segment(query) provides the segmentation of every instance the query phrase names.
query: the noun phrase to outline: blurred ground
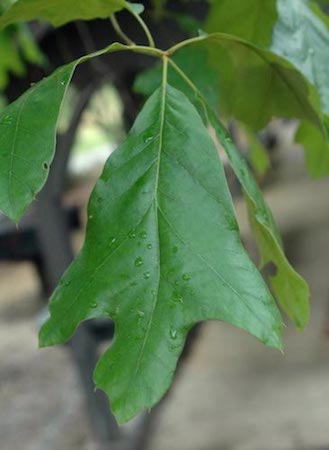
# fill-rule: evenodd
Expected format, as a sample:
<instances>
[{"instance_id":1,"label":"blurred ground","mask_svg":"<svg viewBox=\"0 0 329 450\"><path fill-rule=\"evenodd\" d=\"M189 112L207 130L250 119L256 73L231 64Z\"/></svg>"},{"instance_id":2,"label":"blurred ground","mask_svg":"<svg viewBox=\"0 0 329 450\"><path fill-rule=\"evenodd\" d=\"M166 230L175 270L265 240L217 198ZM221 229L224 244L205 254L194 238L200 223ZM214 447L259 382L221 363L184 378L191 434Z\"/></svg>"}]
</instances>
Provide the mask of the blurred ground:
<instances>
[{"instance_id":1,"label":"blurred ground","mask_svg":"<svg viewBox=\"0 0 329 450\"><path fill-rule=\"evenodd\" d=\"M269 192L268 197L282 230L290 259L310 283L312 295L312 318L310 326L303 334L297 333L289 323L285 333L285 355L267 348L243 332L221 323L210 323L205 326L191 356L181 372L169 397L163 405L149 450L329 450L329 339L323 331L329 314L329 239L328 180L312 182L302 179L293 184L283 184ZM28 264L0 265L0 450L94 450L82 396L69 355L64 348L37 350L36 316L43 304L36 274ZM245 231L243 208L237 206Z\"/></svg>"}]
</instances>

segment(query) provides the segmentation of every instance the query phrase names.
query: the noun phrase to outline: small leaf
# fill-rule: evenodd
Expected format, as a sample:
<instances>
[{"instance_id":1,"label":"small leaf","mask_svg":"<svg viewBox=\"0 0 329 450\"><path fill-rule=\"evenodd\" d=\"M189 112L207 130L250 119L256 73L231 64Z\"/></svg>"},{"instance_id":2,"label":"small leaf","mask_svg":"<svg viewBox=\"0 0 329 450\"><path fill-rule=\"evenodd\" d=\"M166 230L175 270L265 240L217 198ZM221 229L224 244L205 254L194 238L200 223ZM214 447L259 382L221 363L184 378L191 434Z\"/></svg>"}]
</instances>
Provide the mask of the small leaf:
<instances>
[{"instance_id":1,"label":"small leaf","mask_svg":"<svg viewBox=\"0 0 329 450\"><path fill-rule=\"evenodd\" d=\"M44 20L48 21L53 25L57 27L74 20L89 20L97 18L108 18L111 14L125 8L125 0L90 0L86 1L76 0L48 0L44 1L40 0L17 0L0 18L0 29L4 28L9 25L17 22L37 20Z\"/></svg>"},{"instance_id":2,"label":"small leaf","mask_svg":"<svg viewBox=\"0 0 329 450\"><path fill-rule=\"evenodd\" d=\"M136 3L126 2L126 6L127 4L129 8L127 9L130 9L134 11L134 13L139 15L143 13L145 9L144 5L140 3Z\"/></svg>"},{"instance_id":3,"label":"small leaf","mask_svg":"<svg viewBox=\"0 0 329 450\"><path fill-rule=\"evenodd\" d=\"M0 210L17 223L26 209L44 185L48 175L48 169L52 161L55 149L57 122L62 102L73 73L77 65L95 56L96 54L90 54L60 68L51 75L33 86L14 102L2 110L0 114ZM108 53L127 49L121 44L115 43L97 54L104 52Z\"/></svg>"},{"instance_id":4,"label":"small leaf","mask_svg":"<svg viewBox=\"0 0 329 450\"><path fill-rule=\"evenodd\" d=\"M111 317L115 323L115 339L111 348L105 352L97 366L94 377L96 384L108 394L114 413L120 423L126 422L143 409L151 408L168 389L188 332L193 325L203 320L219 320L228 322L249 332L270 346L281 347L281 317L264 281L242 246L231 199L217 150L200 117L185 95L166 84L165 79L163 84L146 103L124 143L109 159L91 197L88 210L89 219L85 244L79 256L67 271L52 298L50 306L51 317L40 331L40 346L52 345L64 342L70 338L81 320L99 317ZM100 209L99 198L104 199Z\"/></svg>"},{"instance_id":5,"label":"small leaf","mask_svg":"<svg viewBox=\"0 0 329 450\"><path fill-rule=\"evenodd\" d=\"M57 120L64 95L76 65L76 63L71 63L59 69L50 76L32 87L14 102L5 108L0 114L0 210L6 215L17 222L20 218L29 204L33 201L37 192L43 187L48 175L48 171L44 169L44 162L49 166L52 160L54 152Z\"/></svg>"},{"instance_id":6,"label":"small leaf","mask_svg":"<svg viewBox=\"0 0 329 450\"><path fill-rule=\"evenodd\" d=\"M231 165L243 188L248 208L251 225L261 254L261 267L272 261L278 270L275 276L270 277L273 290L283 309L294 322L299 329L304 328L309 319L309 290L307 284L299 274L297 274L287 260L283 250L280 237L271 212L264 200L263 196L246 163L241 155L236 148L232 140L223 126L209 108L208 110L211 123L215 130L219 141L226 152Z\"/></svg>"}]
</instances>

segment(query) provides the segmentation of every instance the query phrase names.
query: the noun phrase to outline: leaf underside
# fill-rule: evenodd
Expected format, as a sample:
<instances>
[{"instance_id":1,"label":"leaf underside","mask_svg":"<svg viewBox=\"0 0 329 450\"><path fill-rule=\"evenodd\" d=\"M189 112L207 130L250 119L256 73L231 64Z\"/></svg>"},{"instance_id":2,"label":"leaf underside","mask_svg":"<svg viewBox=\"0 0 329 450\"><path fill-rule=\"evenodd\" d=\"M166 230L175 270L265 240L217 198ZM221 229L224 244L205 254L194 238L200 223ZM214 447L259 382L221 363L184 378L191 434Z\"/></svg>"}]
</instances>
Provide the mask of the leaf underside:
<instances>
[{"instance_id":1,"label":"leaf underside","mask_svg":"<svg viewBox=\"0 0 329 450\"><path fill-rule=\"evenodd\" d=\"M169 387L188 332L194 324L204 320L219 320L228 322L249 332L270 346L281 348L281 317L264 281L242 246L232 204L223 169L216 148L196 110L184 95L164 82L146 103L124 143L109 159L91 197L88 210L89 219L85 244L80 254L67 271L52 298L50 306L51 316L40 331L40 346L62 343L71 337L79 323L85 319L107 317L115 321L115 339L110 349L105 352L98 364L94 377L96 385L108 394L114 413L120 423L126 422L143 409L152 407L164 394Z\"/></svg>"},{"instance_id":2,"label":"leaf underside","mask_svg":"<svg viewBox=\"0 0 329 450\"><path fill-rule=\"evenodd\" d=\"M71 21L78 20L89 20L97 18L108 18L111 14L124 8L125 4L125 0L90 0L86 1L76 0L19 0L0 17L0 30L11 24L19 22L37 20L44 20L48 21L55 26L60 26Z\"/></svg>"}]
</instances>

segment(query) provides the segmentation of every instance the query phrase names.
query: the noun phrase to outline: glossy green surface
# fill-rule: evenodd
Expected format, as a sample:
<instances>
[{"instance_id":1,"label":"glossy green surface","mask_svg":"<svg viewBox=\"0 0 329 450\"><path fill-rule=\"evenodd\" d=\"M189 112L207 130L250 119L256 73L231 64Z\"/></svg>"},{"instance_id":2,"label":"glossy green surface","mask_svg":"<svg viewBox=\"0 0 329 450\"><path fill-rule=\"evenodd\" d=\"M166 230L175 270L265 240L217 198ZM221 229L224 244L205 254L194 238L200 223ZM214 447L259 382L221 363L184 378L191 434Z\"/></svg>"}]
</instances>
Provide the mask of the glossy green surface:
<instances>
[{"instance_id":1,"label":"glossy green surface","mask_svg":"<svg viewBox=\"0 0 329 450\"><path fill-rule=\"evenodd\" d=\"M55 149L57 120L65 92L77 63L72 63L59 69L50 76L33 86L14 102L5 108L0 114L0 210L17 223L22 215L46 181Z\"/></svg>"},{"instance_id":2,"label":"glossy green surface","mask_svg":"<svg viewBox=\"0 0 329 450\"><path fill-rule=\"evenodd\" d=\"M126 422L143 409L150 408L162 397L169 387L188 332L193 325L201 321L214 319L228 322L249 332L269 346L281 348L281 317L264 281L240 242L239 232L223 169L216 148L196 110L184 94L169 86L164 78L163 84L148 100L125 141L109 159L91 197L88 210L89 219L85 244L80 254L68 270L54 294L50 306L51 317L41 330L40 337L41 346L63 343L71 337L79 323L86 319L101 317L113 318L115 325L115 339L112 346L102 357L95 371L95 383L108 394L114 413L120 423Z\"/></svg>"}]
</instances>

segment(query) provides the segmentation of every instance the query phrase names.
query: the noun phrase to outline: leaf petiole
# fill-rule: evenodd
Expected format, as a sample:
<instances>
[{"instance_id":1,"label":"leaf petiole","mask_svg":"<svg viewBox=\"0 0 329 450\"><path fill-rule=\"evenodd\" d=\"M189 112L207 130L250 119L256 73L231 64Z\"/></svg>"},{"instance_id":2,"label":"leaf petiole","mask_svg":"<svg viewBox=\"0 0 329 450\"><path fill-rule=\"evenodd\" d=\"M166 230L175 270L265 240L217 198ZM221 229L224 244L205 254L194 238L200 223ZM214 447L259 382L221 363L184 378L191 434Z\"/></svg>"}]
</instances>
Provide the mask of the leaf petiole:
<instances>
[{"instance_id":1,"label":"leaf petiole","mask_svg":"<svg viewBox=\"0 0 329 450\"><path fill-rule=\"evenodd\" d=\"M110 18L110 20L114 29L119 37L128 45L136 45L134 41L133 41L125 34L117 20L115 14L112 14Z\"/></svg>"},{"instance_id":2,"label":"leaf petiole","mask_svg":"<svg viewBox=\"0 0 329 450\"><path fill-rule=\"evenodd\" d=\"M126 2L125 8L132 14L139 23L143 29L148 40L149 46L149 47L154 48L156 47L155 44L153 37L148 27L144 21L138 13Z\"/></svg>"}]
</instances>

